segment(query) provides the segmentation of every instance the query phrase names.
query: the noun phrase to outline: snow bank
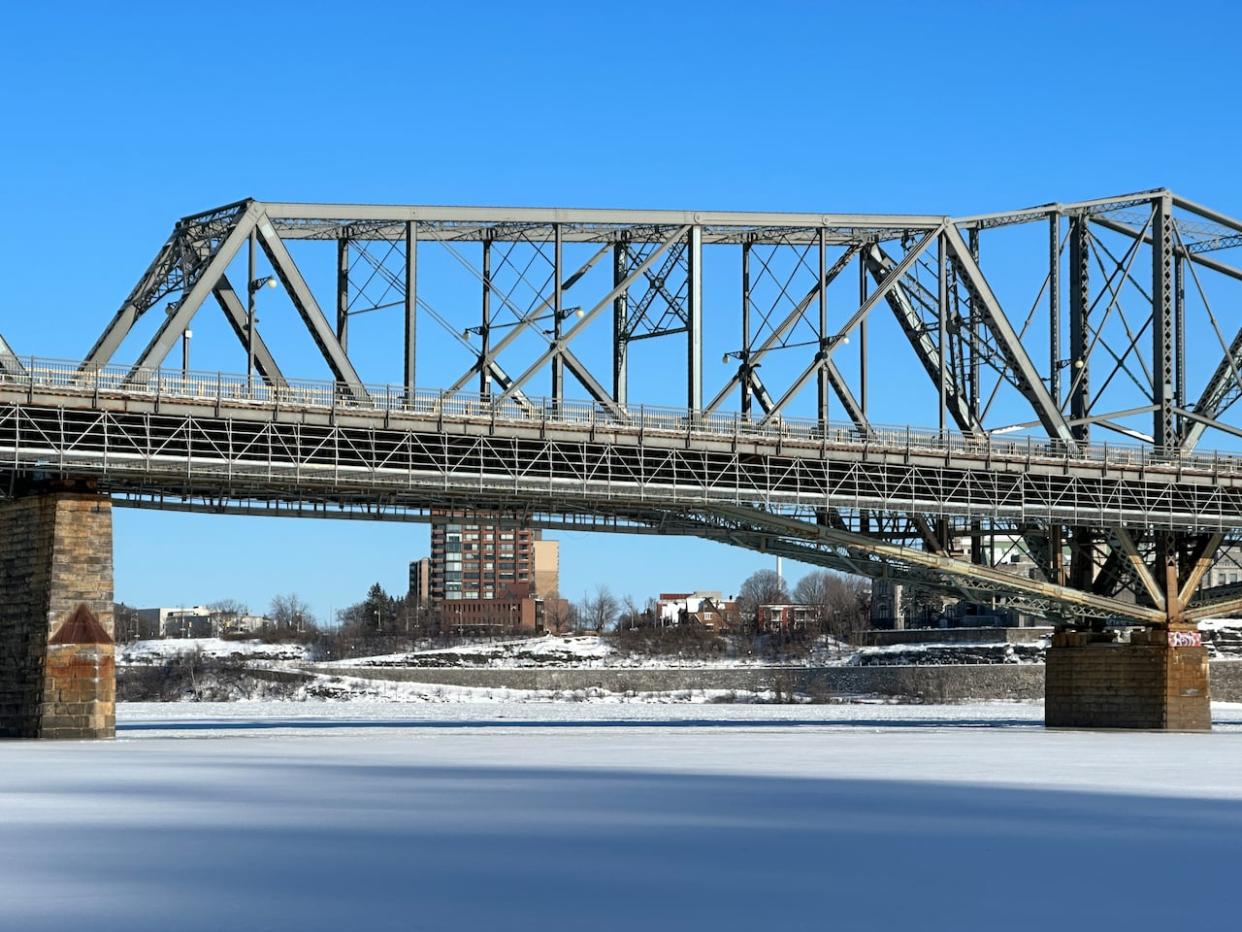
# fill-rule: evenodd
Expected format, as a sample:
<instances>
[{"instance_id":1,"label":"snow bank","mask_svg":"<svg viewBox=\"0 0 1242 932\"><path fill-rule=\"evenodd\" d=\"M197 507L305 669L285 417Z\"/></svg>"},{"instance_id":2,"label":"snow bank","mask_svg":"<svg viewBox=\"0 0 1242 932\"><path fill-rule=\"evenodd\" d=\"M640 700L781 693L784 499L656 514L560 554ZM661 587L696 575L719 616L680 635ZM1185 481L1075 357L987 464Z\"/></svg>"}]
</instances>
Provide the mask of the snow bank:
<instances>
[{"instance_id":1,"label":"snow bank","mask_svg":"<svg viewBox=\"0 0 1242 932\"><path fill-rule=\"evenodd\" d=\"M248 661L252 660L277 661L302 661L310 658L305 644L271 644L256 640L229 640L218 638L188 638L181 639L142 640L118 645L117 663L131 665L158 664L176 656L200 650L205 658L216 660L230 659Z\"/></svg>"},{"instance_id":2,"label":"snow bank","mask_svg":"<svg viewBox=\"0 0 1242 932\"><path fill-rule=\"evenodd\" d=\"M619 653L607 639L592 635L566 636L547 636L469 643L457 646L334 661L327 666L350 667L483 667L516 668L568 666L575 667L653 669L812 665L823 666L846 663L853 649L831 638L821 638L805 658L795 661L776 662L760 657L715 657L708 659L671 656L645 656Z\"/></svg>"}]
</instances>

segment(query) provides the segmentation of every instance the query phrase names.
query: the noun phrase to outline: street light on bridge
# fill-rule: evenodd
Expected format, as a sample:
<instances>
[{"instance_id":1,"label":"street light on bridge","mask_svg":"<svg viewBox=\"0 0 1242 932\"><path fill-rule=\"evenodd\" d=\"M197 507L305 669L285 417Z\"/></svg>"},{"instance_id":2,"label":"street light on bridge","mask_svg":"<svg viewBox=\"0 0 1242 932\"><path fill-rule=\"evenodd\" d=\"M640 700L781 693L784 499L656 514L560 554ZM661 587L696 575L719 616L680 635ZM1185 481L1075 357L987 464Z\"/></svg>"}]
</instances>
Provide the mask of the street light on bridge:
<instances>
[{"instance_id":1,"label":"street light on bridge","mask_svg":"<svg viewBox=\"0 0 1242 932\"><path fill-rule=\"evenodd\" d=\"M255 296L263 287L276 288L277 278L273 274L262 277L256 277L256 234L252 229L249 239L248 273L247 329L247 395L251 396L253 392L254 360L254 346L257 322Z\"/></svg>"}]
</instances>

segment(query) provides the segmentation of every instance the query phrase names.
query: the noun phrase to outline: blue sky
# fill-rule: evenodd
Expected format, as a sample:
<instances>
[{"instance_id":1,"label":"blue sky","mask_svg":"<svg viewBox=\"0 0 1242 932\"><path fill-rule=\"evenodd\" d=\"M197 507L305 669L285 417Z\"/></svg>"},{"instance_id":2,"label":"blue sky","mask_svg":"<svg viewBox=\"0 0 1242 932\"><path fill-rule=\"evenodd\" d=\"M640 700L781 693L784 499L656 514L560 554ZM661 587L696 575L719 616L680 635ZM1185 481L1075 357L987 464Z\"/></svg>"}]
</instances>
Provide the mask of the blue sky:
<instances>
[{"instance_id":1,"label":"blue sky","mask_svg":"<svg viewBox=\"0 0 1242 932\"><path fill-rule=\"evenodd\" d=\"M966 213L1165 186L1234 214L1242 213L1238 152L1242 121L1223 89L1232 87L1239 15L1230 4L1197 4L1193 16L1172 15L1158 3L1057 3L818 4L773 1L763 4L574 4L233 3L22 6L6 13L0 67L5 86L0 261L5 273L0 329L20 353L77 358L86 351L179 216L247 196L280 200L889 212ZM276 591L298 591L323 615L359 597L373 580L402 591L408 559L426 552L426 527L119 512L117 516L117 598L142 604L179 604L233 596L262 608ZM772 562L762 555L696 541L562 533L563 589L574 598L599 581L636 596L695 587L732 591L748 573ZM374 381L392 377L379 324L359 348L375 356ZM876 403L901 415L900 378L873 382ZM708 391L721 378L708 353Z\"/></svg>"}]
</instances>

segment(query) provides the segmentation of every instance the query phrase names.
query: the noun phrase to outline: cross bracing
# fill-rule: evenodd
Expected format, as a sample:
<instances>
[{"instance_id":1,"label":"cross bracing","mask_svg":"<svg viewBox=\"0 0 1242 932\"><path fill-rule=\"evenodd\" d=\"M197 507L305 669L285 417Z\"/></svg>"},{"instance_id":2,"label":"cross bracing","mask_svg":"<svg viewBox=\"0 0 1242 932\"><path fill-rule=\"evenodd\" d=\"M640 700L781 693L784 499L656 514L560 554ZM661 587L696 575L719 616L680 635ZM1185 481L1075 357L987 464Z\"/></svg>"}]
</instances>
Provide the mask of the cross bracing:
<instances>
[{"instance_id":1,"label":"cross bracing","mask_svg":"<svg viewBox=\"0 0 1242 932\"><path fill-rule=\"evenodd\" d=\"M171 463L195 480L183 502L216 501L220 507L317 507L348 500L348 510L400 496L402 514L424 514L434 476L457 507L486 502L524 512L548 494L575 520L629 520L645 531L701 533L766 550L815 550L819 562L868 575L901 576L956 592L990 593L998 538L1020 548L1039 568L1041 596L1009 583L1003 596L1067 615L1126 615L1171 623L1237 596L1195 593L1237 528L1232 457L1197 452L1206 446L1236 448L1242 429L1230 421L1242 392L1242 325L1237 318L1242 224L1219 210L1160 190L971 216L287 204L246 200L181 219L81 364L63 368L0 350L0 372L9 381L34 370L8 421L48 433L41 455L63 475L90 475L132 502L173 504ZM158 374L199 313L218 306L245 356L244 378ZM284 342L258 326L257 292L275 286L311 337L330 385L299 382ZM255 482L250 455L268 441L288 456L272 469L281 482L247 487L249 505L201 482L215 467L202 457L251 430L249 447L222 446L234 482ZM353 333L388 320L398 329L388 344L403 376L397 385L376 385L353 348ZM429 355L461 364L431 392L418 371ZM142 486L119 451L137 435L155 441L129 450L150 469ZM459 278L451 297L422 283L447 264ZM320 485L325 450L334 456L336 488ZM18 456L11 480L36 468ZM657 366L644 363L652 346L663 347ZM133 366L112 367L122 347ZM406 489L388 490L404 468Z\"/></svg>"}]
</instances>

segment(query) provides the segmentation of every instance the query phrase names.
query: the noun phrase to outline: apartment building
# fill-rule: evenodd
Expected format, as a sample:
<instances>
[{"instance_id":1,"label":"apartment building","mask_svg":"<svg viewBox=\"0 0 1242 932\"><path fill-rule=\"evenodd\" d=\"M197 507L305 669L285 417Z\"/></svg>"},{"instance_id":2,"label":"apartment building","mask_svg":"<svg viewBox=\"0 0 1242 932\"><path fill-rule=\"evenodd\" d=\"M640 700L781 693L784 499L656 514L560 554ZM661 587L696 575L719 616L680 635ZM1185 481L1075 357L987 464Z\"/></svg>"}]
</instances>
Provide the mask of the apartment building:
<instances>
[{"instance_id":1,"label":"apartment building","mask_svg":"<svg viewBox=\"0 0 1242 932\"><path fill-rule=\"evenodd\" d=\"M429 600L437 605L460 600L486 600L497 599L518 584L529 584L535 597L545 597L559 590L559 552L557 542L542 540L539 531L494 521L475 515L464 517L445 513L433 514L428 587Z\"/></svg>"}]
</instances>

